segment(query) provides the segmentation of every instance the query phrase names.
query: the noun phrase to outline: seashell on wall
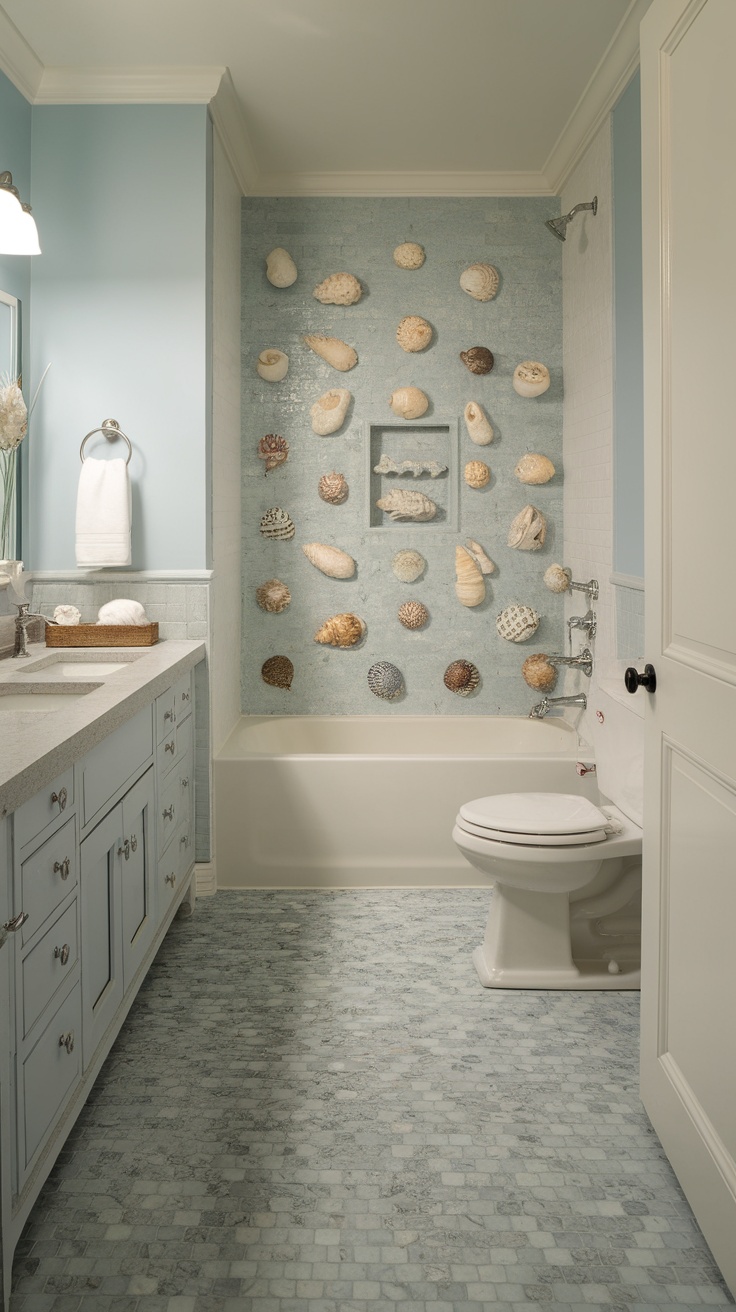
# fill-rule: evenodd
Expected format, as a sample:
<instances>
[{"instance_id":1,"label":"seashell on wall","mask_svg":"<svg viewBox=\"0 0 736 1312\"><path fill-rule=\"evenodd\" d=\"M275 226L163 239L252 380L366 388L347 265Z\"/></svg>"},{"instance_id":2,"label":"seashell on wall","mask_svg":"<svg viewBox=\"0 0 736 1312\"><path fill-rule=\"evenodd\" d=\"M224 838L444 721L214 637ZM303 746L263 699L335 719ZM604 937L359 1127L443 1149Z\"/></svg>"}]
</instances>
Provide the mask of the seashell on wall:
<instances>
[{"instance_id":1,"label":"seashell on wall","mask_svg":"<svg viewBox=\"0 0 736 1312\"><path fill-rule=\"evenodd\" d=\"M420 492L412 490L394 489L375 502L377 507L389 515L391 519L395 521L405 519L421 522L429 521L434 518L437 512L437 504Z\"/></svg>"},{"instance_id":2,"label":"seashell on wall","mask_svg":"<svg viewBox=\"0 0 736 1312\"><path fill-rule=\"evenodd\" d=\"M557 564L553 564L548 567L542 579L549 590L556 593L563 593L569 590L572 575L571 571Z\"/></svg>"},{"instance_id":3,"label":"seashell on wall","mask_svg":"<svg viewBox=\"0 0 736 1312\"><path fill-rule=\"evenodd\" d=\"M494 361L493 353L487 348L482 346L476 346L460 353L460 358L469 370L476 375L486 375L493 369Z\"/></svg>"},{"instance_id":4,"label":"seashell on wall","mask_svg":"<svg viewBox=\"0 0 736 1312\"><path fill-rule=\"evenodd\" d=\"M333 471L321 477L318 484L318 494L322 500L334 505L340 505L348 498L349 486L343 474Z\"/></svg>"},{"instance_id":5,"label":"seashell on wall","mask_svg":"<svg viewBox=\"0 0 736 1312\"><path fill-rule=\"evenodd\" d=\"M427 320L419 316L406 316L399 323L396 334L397 342L405 352L414 353L424 350L431 343L433 336L433 329Z\"/></svg>"},{"instance_id":6,"label":"seashell on wall","mask_svg":"<svg viewBox=\"0 0 736 1312\"><path fill-rule=\"evenodd\" d=\"M489 558L480 544L472 540L466 540L466 548L478 565L483 575L494 573L496 567L494 562Z\"/></svg>"},{"instance_id":7,"label":"seashell on wall","mask_svg":"<svg viewBox=\"0 0 736 1312\"><path fill-rule=\"evenodd\" d=\"M303 340L308 347L338 371L347 372L357 364L358 358L356 350L341 340L334 337L311 334L304 336Z\"/></svg>"},{"instance_id":8,"label":"seashell on wall","mask_svg":"<svg viewBox=\"0 0 736 1312\"><path fill-rule=\"evenodd\" d=\"M256 589L256 599L259 606L262 610L272 613L280 613L287 608L291 601L291 594L288 586L278 579L270 579Z\"/></svg>"},{"instance_id":9,"label":"seashell on wall","mask_svg":"<svg viewBox=\"0 0 736 1312\"><path fill-rule=\"evenodd\" d=\"M460 696L469 696L478 686L480 682L480 673L475 665L465 660L456 660L449 665L445 671L443 678L445 686L452 692Z\"/></svg>"},{"instance_id":10,"label":"seashell on wall","mask_svg":"<svg viewBox=\"0 0 736 1312\"><path fill-rule=\"evenodd\" d=\"M283 352L275 348L267 348L260 352L256 365L256 370L260 377L266 381L273 382L279 382L287 375L289 364L289 357Z\"/></svg>"},{"instance_id":11,"label":"seashell on wall","mask_svg":"<svg viewBox=\"0 0 736 1312\"><path fill-rule=\"evenodd\" d=\"M407 601L400 606L398 610L398 618L402 625L408 629L412 630L421 628L429 621L429 611L423 603L416 601Z\"/></svg>"},{"instance_id":12,"label":"seashell on wall","mask_svg":"<svg viewBox=\"0 0 736 1312\"><path fill-rule=\"evenodd\" d=\"M462 605L471 608L481 605L485 598L485 583L481 569L477 562L465 548L457 546L455 550L455 570L456 574L455 591L457 597Z\"/></svg>"},{"instance_id":13,"label":"seashell on wall","mask_svg":"<svg viewBox=\"0 0 736 1312\"><path fill-rule=\"evenodd\" d=\"M485 302L494 298L498 290L499 282L499 272L494 266L484 263L475 263L464 270L460 277L460 287L469 295L478 301Z\"/></svg>"},{"instance_id":14,"label":"seashell on wall","mask_svg":"<svg viewBox=\"0 0 736 1312\"><path fill-rule=\"evenodd\" d=\"M552 690L556 685L558 674L556 667L551 664L545 653L537 653L527 657L522 666L522 675L526 683L533 689L547 692Z\"/></svg>"},{"instance_id":15,"label":"seashell on wall","mask_svg":"<svg viewBox=\"0 0 736 1312\"><path fill-rule=\"evenodd\" d=\"M540 615L533 609L525 605L513 604L503 610L496 618L496 625L499 635L506 640L518 643L528 640L536 631L540 622Z\"/></svg>"},{"instance_id":16,"label":"seashell on wall","mask_svg":"<svg viewBox=\"0 0 736 1312\"><path fill-rule=\"evenodd\" d=\"M272 507L265 512L260 521L260 533L266 538L276 540L287 540L293 538L295 534L295 525L287 513L279 507Z\"/></svg>"},{"instance_id":17,"label":"seashell on wall","mask_svg":"<svg viewBox=\"0 0 736 1312\"><path fill-rule=\"evenodd\" d=\"M528 453L521 458L517 464L514 471L516 477L524 484L539 485L549 482L555 475L555 466L546 456L535 453Z\"/></svg>"},{"instance_id":18,"label":"seashell on wall","mask_svg":"<svg viewBox=\"0 0 736 1312\"><path fill-rule=\"evenodd\" d=\"M267 659L261 667L261 676L264 682L271 686L286 690L290 689L294 675L294 665L288 657L281 655L276 655Z\"/></svg>"},{"instance_id":19,"label":"seashell on wall","mask_svg":"<svg viewBox=\"0 0 736 1312\"><path fill-rule=\"evenodd\" d=\"M345 649L355 646L361 641L366 632L367 627L363 620L353 613L339 613L326 620L314 635L314 641L323 645L330 645L334 647Z\"/></svg>"},{"instance_id":20,"label":"seashell on wall","mask_svg":"<svg viewBox=\"0 0 736 1312\"><path fill-rule=\"evenodd\" d=\"M412 549L405 549L396 553L392 562L392 570L397 579L406 583L412 583L420 577L426 567L426 561L420 553Z\"/></svg>"},{"instance_id":21,"label":"seashell on wall","mask_svg":"<svg viewBox=\"0 0 736 1312\"><path fill-rule=\"evenodd\" d=\"M270 283L277 288L286 288L295 282L298 275L297 268L293 259L284 248L276 247L266 257L266 276Z\"/></svg>"},{"instance_id":22,"label":"seashell on wall","mask_svg":"<svg viewBox=\"0 0 736 1312\"><path fill-rule=\"evenodd\" d=\"M465 465L464 472L464 477L465 481L471 488L478 489L482 488L489 483L491 476L491 471L489 466L485 462L479 461L470 461Z\"/></svg>"},{"instance_id":23,"label":"seashell on wall","mask_svg":"<svg viewBox=\"0 0 736 1312\"><path fill-rule=\"evenodd\" d=\"M386 453L382 453L379 462L374 468L374 472L383 475L405 475L410 474L414 477L418 477L425 473L429 474L433 479L447 472L448 467L433 460L423 460L419 461L405 460L398 464Z\"/></svg>"},{"instance_id":24,"label":"seashell on wall","mask_svg":"<svg viewBox=\"0 0 736 1312\"><path fill-rule=\"evenodd\" d=\"M546 518L538 509L531 505L526 505L513 520L508 533L507 545L515 549L533 551L539 550L543 546L546 535Z\"/></svg>"},{"instance_id":25,"label":"seashell on wall","mask_svg":"<svg viewBox=\"0 0 736 1312\"><path fill-rule=\"evenodd\" d=\"M385 661L379 661L370 667L367 676L367 680L370 691L377 697L387 700L396 700L404 691L404 684L402 672L392 663Z\"/></svg>"},{"instance_id":26,"label":"seashell on wall","mask_svg":"<svg viewBox=\"0 0 736 1312\"><path fill-rule=\"evenodd\" d=\"M512 382L514 389L521 397L536 397L547 391L551 382L549 371L544 364L534 361L524 361L519 364L514 371Z\"/></svg>"},{"instance_id":27,"label":"seashell on wall","mask_svg":"<svg viewBox=\"0 0 736 1312\"><path fill-rule=\"evenodd\" d=\"M332 304L346 306L357 303L362 295L362 288L358 279L352 274L341 272L329 276L314 289L313 296L323 304Z\"/></svg>"},{"instance_id":28,"label":"seashell on wall","mask_svg":"<svg viewBox=\"0 0 736 1312\"><path fill-rule=\"evenodd\" d=\"M464 412L464 417L468 433L472 441L478 445L486 445L492 442L494 434L492 427L482 407L476 401L469 401L465 407Z\"/></svg>"},{"instance_id":29,"label":"seashell on wall","mask_svg":"<svg viewBox=\"0 0 736 1312\"><path fill-rule=\"evenodd\" d=\"M339 579L345 579L353 577L355 570L355 561L349 554L335 547L320 543L307 543L301 547L309 562L327 576Z\"/></svg>"},{"instance_id":30,"label":"seashell on wall","mask_svg":"<svg viewBox=\"0 0 736 1312\"><path fill-rule=\"evenodd\" d=\"M351 399L351 392L346 389L331 389L320 397L310 409L312 430L317 434L324 436L334 433L343 425Z\"/></svg>"},{"instance_id":31,"label":"seashell on wall","mask_svg":"<svg viewBox=\"0 0 736 1312\"><path fill-rule=\"evenodd\" d=\"M400 417L409 420L419 418L427 411L429 404L428 398L420 389L412 386L396 389L392 394L389 400L389 404L394 413Z\"/></svg>"},{"instance_id":32,"label":"seashell on wall","mask_svg":"<svg viewBox=\"0 0 736 1312\"><path fill-rule=\"evenodd\" d=\"M401 268L410 270L414 270L422 266L426 258L424 250L421 245L413 242L407 242L401 244L394 249L393 258L396 265Z\"/></svg>"},{"instance_id":33,"label":"seashell on wall","mask_svg":"<svg viewBox=\"0 0 736 1312\"><path fill-rule=\"evenodd\" d=\"M257 453L259 458L265 461L265 475L288 459L289 449L288 443L283 437L273 434L266 434L258 443Z\"/></svg>"}]
</instances>

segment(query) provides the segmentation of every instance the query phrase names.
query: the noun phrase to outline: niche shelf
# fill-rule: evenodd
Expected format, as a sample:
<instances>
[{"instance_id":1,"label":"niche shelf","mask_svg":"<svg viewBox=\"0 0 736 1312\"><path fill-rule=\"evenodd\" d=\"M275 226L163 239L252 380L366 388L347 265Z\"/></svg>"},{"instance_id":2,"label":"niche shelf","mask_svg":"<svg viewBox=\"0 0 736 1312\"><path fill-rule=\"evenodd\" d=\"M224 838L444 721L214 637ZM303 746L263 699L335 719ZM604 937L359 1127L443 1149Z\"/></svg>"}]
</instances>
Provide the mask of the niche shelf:
<instances>
[{"instance_id":1,"label":"niche shelf","mask_svg":"<svg viewBox=\"0 0 736 1312\"><path fill-rule=\"evenodd\" d=\"M459 517L459 486L458 477L459 445L458 422L453 419L406 422L365 422L364 430L367 500L365 519L367 527L376 532L399 532L405 536L408 530L422 533L444 531L457 533ZM377 500L393 489L419 491L438 505L436 517L429 521L393 520L375 505ZM447 467L447 472L435 477L426 473L416 477L411 474L377 474L373 470L384 454L400 465L404 461L434 461Z\"/></svg>"}]
</instances>

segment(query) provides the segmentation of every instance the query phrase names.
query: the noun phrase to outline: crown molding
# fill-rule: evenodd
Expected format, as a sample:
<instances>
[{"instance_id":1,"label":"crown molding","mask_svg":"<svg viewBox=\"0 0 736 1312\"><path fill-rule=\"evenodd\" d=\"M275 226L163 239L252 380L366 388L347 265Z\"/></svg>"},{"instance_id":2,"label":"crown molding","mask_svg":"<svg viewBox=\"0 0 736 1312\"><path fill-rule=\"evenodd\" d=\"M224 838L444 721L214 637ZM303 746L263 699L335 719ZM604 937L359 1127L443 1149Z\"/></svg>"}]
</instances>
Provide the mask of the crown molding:
<instances>
[{"instance_id":1,"label":"crown molding","mask_svg":"<svg viewBox=\"0 0 736 1312\"><path fill-rule=\"evenodd\" d=\"M549 196L553 194L544 173L529 171L520 172L380 171L330 172L305 172L261 174L250 194L262 196L318 197L322 196L397 197Z\"/></svg>"},{"instance_id":2,"label":"crown molding","mask_svg":"<svg viewBox=\"0 0 736 1312\"><path fill-rule=\"evenodd\" d=\"M268 194L260 191L261 179L260 172L248 133L245 115L235 90L229 69L225 69L209 107L213 126L243 195L253 195Z\"/></svg>"},{"instance_id":3,"label":"crown molding","mask_svg":"<svg viewBox=\"0 0 736 1312\"><path fill-rule=\"evenodd\" d=\"M208 104L216 94L226 69L222 66L146 66L123 68L96 68L65 66L48 66L44 69L34 100L35 104L116 104L131 103Z\"/></svg>"},{"instance_id":4,"label":"crown molding","mask_svg":"<svg viewBox=\"0 0 736 1312\"><path fill-rule=\"evenodd\" d=\"M34 102L44 71L44 66L3 8L0 7L0 69L28 101Z\"/></svg>"}]
</instances>

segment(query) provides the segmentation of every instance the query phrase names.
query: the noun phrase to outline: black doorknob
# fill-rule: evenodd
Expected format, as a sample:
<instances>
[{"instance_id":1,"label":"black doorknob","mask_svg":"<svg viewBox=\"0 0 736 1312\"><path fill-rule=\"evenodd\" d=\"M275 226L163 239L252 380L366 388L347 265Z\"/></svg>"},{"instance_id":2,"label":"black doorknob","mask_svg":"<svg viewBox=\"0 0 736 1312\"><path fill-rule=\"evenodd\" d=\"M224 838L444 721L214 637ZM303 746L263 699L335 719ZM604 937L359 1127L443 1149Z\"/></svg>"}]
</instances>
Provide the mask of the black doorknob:
<instances>
[{"instance_id":1,"label":"black doorknob","mask_svg":"<svg viewBox=\"0 0 736 1312\"><path fill-rule=\"evenodd\" d=\"M640 686L650 693L656 692L656 674L654 668L651 664L646 664L643 673L639 673L634 667L628 667L625 672L624 679L625 685L627 690L630 694L634 694Z\"/></svg>"}]
</instances>

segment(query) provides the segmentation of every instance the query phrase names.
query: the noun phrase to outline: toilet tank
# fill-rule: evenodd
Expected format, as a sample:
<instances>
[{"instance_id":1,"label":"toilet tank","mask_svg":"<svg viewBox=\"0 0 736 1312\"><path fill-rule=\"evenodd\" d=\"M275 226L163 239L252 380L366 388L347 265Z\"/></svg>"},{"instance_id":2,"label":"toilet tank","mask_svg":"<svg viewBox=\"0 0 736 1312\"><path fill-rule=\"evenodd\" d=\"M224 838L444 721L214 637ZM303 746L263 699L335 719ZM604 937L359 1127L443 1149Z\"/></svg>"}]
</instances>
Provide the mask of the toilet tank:
<instances>
[{"instance_id":1,"label":"toilet tank","mask_svg":"<svg viewBox=\"0 0 736 1312\"><path fill-rule=\"evenodd\" d=\"M595 754L598 787L602 796L620 809L628 818L641 827L642 820L644 746L644 693L629 695L621 684L621 690L604 684L592 691L587 705L592 712L589 721Z\"/></svg>"}]
</instances>

